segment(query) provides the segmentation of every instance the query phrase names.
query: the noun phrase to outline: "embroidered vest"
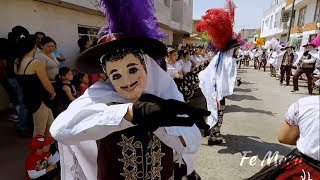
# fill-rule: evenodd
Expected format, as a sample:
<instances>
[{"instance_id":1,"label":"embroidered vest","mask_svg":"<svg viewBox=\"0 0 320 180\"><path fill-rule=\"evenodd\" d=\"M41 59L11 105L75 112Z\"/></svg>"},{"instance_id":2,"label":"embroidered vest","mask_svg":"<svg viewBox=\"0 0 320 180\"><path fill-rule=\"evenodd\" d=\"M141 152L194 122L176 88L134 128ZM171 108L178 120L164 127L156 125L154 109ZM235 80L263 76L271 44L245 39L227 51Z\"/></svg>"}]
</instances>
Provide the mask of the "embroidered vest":
<instances>
[{"instance_id":1,"label":"embroidered vest","mask_svg":"<svg viewBox=\"0 0 320 180\"><path fill-rule=\"evenodd\" d=\"M315 68L315 63L303 63L303 61L302 62L301 67L304 68ZM302 57L302 60L309 60L311 59L311 55L308 54L308 55Z\"/></svg>"},{"instance_id":2,"label":"embroidered vest","mask_svg":"<svg viewBox=\"0 0 320 180\"><path fill-rule=\"evenodd\" d=\"M98 180L126 180L128 179L133 180L173 180L173 150L160 141L159 138L151 133L150 134L140 127L135 126L118 132L113 133L102 139L97 141L98 151L97 163L98 167Z\"/></svg>"}]
</instances>

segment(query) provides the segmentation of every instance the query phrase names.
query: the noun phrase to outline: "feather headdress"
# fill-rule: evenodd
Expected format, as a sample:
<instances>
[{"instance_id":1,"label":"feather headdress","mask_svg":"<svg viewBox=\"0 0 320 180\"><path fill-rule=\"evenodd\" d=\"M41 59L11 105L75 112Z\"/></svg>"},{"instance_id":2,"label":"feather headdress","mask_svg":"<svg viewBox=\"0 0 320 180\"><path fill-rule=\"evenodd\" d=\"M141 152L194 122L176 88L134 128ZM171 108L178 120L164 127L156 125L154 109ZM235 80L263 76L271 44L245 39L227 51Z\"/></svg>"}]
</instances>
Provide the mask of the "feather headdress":
<instances>
[{"instance_id":1,"label":"feather headdress","mask_svg":"<svg viewBox=\"0 0 320 180\"><path fill-rule=\"evenodd\" d=\"M98 35L99 36L98 45L92 47L81 53L76 60L76 67L83 72L96 74L101 73L105 70L105 63L103 60L116 56L118 52L134 49L142 50L143 53L149 55L153 60L162 59L167 54L165 45L159 40L166 36L160 30L157 25L157 20L155 16L155 12L153 0L100 0L101 9L106 16L108 24L102 27Z\"/></svg>"},{"instance_id":2,"label":"feather headdress","mask_svg":"<svg viewBox=\"0 0 320 180\"><path fill-rule=\"evenodd\" d=\"M198 23L196 25L196 30L200 32L202 31L206 31L211 38L216 47L220 50L224 50L228 48L228 44L233 38L234 33L233 32L234 16L235 6L232 0L227 0L227 4L225 9L220 8L207 10L205 15L203 17L202 15L202 20Z\"/></svg>"},{"instance_id":3,"label":"feather headdress","mask_svg":"<svg viewBox=\"0 0 320 180\"><path fill-rule=\"evenodd\" d=\"M101 0L100 2L101 8L104 13L109 24L104 26L99 33L99 38L109 33L121 33L128 37L147 37L157 39L164 38L165 34L161 32L157 25L157 19L155 16L155 11L154 7L153 0L139 0L139 3L135 0Z\"/></svg>"}]
</instances>

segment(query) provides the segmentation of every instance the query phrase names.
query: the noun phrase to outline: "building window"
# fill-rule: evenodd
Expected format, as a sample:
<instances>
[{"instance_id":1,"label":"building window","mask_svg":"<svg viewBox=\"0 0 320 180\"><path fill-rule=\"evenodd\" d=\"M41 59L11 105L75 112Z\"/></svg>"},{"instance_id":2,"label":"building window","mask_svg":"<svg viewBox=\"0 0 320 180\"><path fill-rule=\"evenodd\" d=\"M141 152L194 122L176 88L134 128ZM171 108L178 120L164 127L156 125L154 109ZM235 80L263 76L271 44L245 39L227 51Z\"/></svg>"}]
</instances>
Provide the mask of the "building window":
<instances>
[{"instance_id":1,"label":"building window","mask_svg":"<svg viewBox=\"0 0 320 180\"><path fill-rule=\"evenodd\" d=\"M92 27L80 25L78 25L78 34L79 38L82 36L86 35L90 37L89 38L93 41L91 42L94 42L98 40L98 33L100 28L96 27Z\"/></svg>"},{"instance_id":2,"label":"building window","mask_svg":"<svg viewBox=\"0 0 320 180\"><path fill-rule=\"evenodd\" d=\"M296 25L300 26L304 26L305 24L305 18L307 7L303 7L305 8L301 8L299 11L298 24Z\"/></svg>"},{"instance_id":3,"label":"building window","mask_svg":"<svg viewBox=\"0 0 320 180\"><path fill-rule=\"evenodd\" d=\"M274 15L272 15L271 18L269 28L270 30L272 27L273 22L274 18Z\"/></svg>"},{"instance_id":4,"label":"building window","mask_svg":"<svg viewBox=\"0 0 320 180\"><path fill-rule=\"evenodd\" d=\"M310 35L309 38L309 42L313 41L316 37L318 35L316 34L312 34L314 35Z\"/></svg>"},{"instance_id":5,"label":"building window","mask_svg":"<svg viewBox=\"0 0 320 180\"><path fill-rule=\"evenodd\" d=\"M268 28L269 24L269 18L268 18L265 23L266 28Z\"/></svg>"},{"instance_id":6,"label":"building window","mask_svg":"<svg viewBox=\"0 0 320 180\"><path fill-rule=\"evenodd\" d=\"M275 15L274 28L275 28L280 26L280 19L281 17L279 12Z\"/></svg>"},{"instance_id":7,"label":"building window","mask_svg":"<svg viewBox=\"0 0 320 180\"><path fill-rule=\"evenodd\" d=\"M166 7L170 7L170 0L163 0Z\"/></svg>"},{"instance_id":8,"label":"building window","mask_svg":"<svg viewBox=\"0 0 320 180\"><path fill-rule=\"evenodd\" d=\"M319 22L320 20L320 0L317 1L317 6L316 7L314 21Z\"/></svg>"}]
</instances>

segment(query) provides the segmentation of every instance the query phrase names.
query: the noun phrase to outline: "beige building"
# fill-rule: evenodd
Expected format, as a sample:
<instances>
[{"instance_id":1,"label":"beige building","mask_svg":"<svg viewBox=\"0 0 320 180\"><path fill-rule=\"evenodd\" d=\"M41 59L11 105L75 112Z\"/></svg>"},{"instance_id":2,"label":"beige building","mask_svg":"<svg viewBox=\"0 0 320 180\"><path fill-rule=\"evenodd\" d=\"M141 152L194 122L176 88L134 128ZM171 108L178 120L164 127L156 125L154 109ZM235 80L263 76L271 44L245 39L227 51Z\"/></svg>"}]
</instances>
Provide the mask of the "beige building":
<instances>
[{"instance_id":1,"label":"beige building","mask_svg":"<svg viewBox=\"0 0 320 180\"><path fill-rule=\"evenodd\" d=\"M82 35L88 35L93 39L95 39L99 30L106 22L105 18L99 8L99 0L0 0L0 10L1 14L0 19L1 24L0 33L0 37L6 37L11 28L17 25L25 26L31 33L34 33L40 31L53 38L57 43L58 47L67 59L66 65L72 67L75 58L79 51L77 43L78 38ZM162 40L166 44L170 45L175 44L181 44L184 35L192 33L193 19L192 21L193 0L154 0L155 7L158 20L159 26L168 36ZM7 100L5 100L3 91L0 85L0 110L7 104Z\"/></svg>"},{"instance_id":2,"label":"beige building","mask_svg":"<svg viewBox=\"0 0 320 180\"><path fill-rule=\"evenodd\" d=\"M291 29L290 38L294 36L298 38L297 48L301 48L305 44L316 37L316 35L320 33L320 0L295 0L294 15L292 18L292 26L289 28L290 16L293 3L293 0L274 0L272 5L270 9L266 11L265 15L262 21L261 33L261 37L268 39L275 38L285 43L287 39L288 30Z\"/></svg>"},{"instance_id":3,"label":"beige building","mask_svg":"<svg viewBox=\"0 0 320 180\"><path fill-rule=\"evenodd\" d=\"M294 9L295 11L293 19L293 24L291 28L291 32L290 37L297 36L298 38L298 43L297 47L301 47L308 42L314 39L320 32L320 0L296 0ZM287 4L286 9L287 10L291 9L292 7L293 0L287 0L286 3Z\"/></svg>"}]
</instances>

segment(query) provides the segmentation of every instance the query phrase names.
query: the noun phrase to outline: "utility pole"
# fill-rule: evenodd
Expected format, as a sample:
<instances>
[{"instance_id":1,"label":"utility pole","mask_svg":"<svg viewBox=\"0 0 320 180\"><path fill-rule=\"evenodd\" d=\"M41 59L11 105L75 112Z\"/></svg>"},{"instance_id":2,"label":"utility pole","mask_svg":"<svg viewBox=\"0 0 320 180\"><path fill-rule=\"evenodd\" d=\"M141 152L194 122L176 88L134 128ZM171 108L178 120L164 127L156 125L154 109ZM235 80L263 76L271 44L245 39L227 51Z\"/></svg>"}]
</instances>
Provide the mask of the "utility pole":
<instances>
[{"instance_id":1,"label":"utility pole","mask_svg":"<svg viewBox=\"0 0 320 180\"><path fill-rule=\"evenodd\" d=\"M290 22L289 23L289 27L287 37L287 42L290 40L291 28L293 21L292 23L294 15L295 0L293 0L291 11Z\"/></svg>"}]
</instances>

